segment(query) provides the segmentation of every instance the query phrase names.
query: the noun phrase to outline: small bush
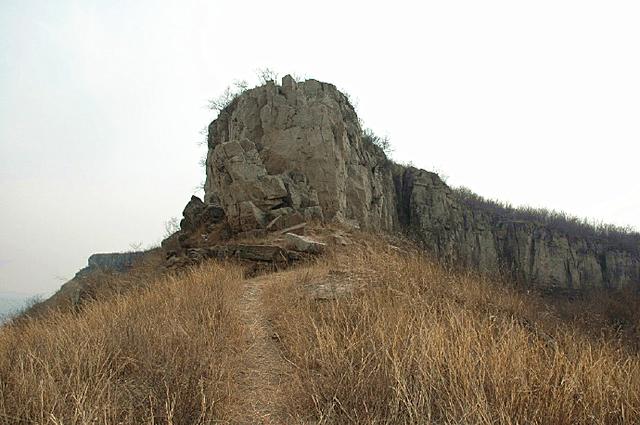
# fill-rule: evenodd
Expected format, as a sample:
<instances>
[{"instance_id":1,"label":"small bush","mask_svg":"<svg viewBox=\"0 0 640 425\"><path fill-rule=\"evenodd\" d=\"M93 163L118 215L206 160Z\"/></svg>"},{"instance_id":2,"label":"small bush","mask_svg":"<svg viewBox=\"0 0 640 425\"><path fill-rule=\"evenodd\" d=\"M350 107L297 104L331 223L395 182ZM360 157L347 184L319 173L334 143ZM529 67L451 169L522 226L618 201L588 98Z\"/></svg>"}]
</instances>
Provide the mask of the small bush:
<instances>
[{"instance_id":1,"label":"small bush","mask_svg":"<svg viewBox=\"0 0 640 425\"><path fill-rule=\"evenodd\" d=\"M180 230L180 221L176 216L172 217L164 223L165 231L163 237L165 239L171 236L175 233Z\"/></svg>"},{"instance_id":2,"label":"small bush","mask_svg":"<svg viewBox=\"0 0 640 425\"><path fill-rule=\"evenodd\" d=\"M231 104L242 92L246 91L248 87L248 83L244 80L238 80L234 81L233 85L228 87L224 90L222 94L215 98L209 99L209 108L216 111L220 112Z\"/></svg>"},{"instance_id":3,"label":"small bush","mask_svg":"<svg viewBox=\"0 0 640 425\"><path fill-rule=\"evenodd\" d=\"M260 85L263 85L270 81L272 81L276 83L279 81L279 74L275 71L267 67L268 68L262 68L256 71L256 72L258 79Z\"/></svg>"},{"instance_id":4,"label":"small bush","mask_svg":"<svg viewBox=\"0 0 640 425\"><path fill-rule=\"evenodd\" d=\"M366 128L363 130L363 134L362 138L365 143L369 143L374 145L382 149L385 155L389 156L393 150L391 146L390 141L388 136L379 136L373 132L370 128Z\"/></svg>"}]
</instances>

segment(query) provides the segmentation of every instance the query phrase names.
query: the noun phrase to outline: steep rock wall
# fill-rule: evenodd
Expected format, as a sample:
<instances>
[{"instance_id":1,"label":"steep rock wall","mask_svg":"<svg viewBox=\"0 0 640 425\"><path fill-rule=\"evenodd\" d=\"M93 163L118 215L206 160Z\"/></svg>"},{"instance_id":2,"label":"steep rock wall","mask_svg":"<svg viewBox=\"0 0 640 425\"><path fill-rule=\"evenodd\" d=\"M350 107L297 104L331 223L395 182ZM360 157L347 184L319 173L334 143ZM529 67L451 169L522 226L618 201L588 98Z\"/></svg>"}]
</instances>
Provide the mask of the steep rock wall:
<instances>
[{"instance_id":1,"label":"steep rock wall","mask_svg":"<svg viewBox=\"0 0 640 425\"><path fill-rule=\"evenodd\" d=\"M613 247L604 239L579 237L553 229L543 224L531 221L506 220L499 216L471 208L459 200L452 191L436 174L413 168L406 168L395 178L401 207L399 215L402 227L429 251L442 260L466 267L472 267L484 272L500 272L509 274L516 280L537 286L579 289L636 285L640 282L640 260L636 252Z\"/></svg>"},{"instance_id":2,"label":"steep rock wall","mask_svg":"<svg viewBox=\"0 0 640 425\"><path fill-rule=\"evenodd\" d=\"M287 75L280 86L272 82L243 93L230 104L209 127L204 207L224 210L226 224L235 233L290 224L302 220L338 221L376 230L403 231L443 261L488 272L507 273L517 280L536 286L571 288L610 287L638 284L640 280L639 249L627 250L613 247L603 239L578 237L533 221L506 220L498 215L473 208L461 201L435 173L391 163L380 148L364 140L357 116L347 98L332 85L313 80L297 83Z\"/></svg>"},{"instance_id":3,"label":"steep rock wall","mask_svg":"<svg viewBox=\"0 0 640 425\"><path fill-rule=\"evenodd\" d=\"M288 76L283 79L282 87L270 82L263 86L243 92L209 127L207 166L207 178L205 184L205 202L220 202L225 211L234 230L244 230L261 227L281 214L290 213L292 209L301 213L308 219L318 219L356 222L365 227L392 230L397 222L394 191L388 161L376 146L363 144L362 132L355 112L345 96L332 85L311 80L299 84Z\"/></svg>"}]
</instances>

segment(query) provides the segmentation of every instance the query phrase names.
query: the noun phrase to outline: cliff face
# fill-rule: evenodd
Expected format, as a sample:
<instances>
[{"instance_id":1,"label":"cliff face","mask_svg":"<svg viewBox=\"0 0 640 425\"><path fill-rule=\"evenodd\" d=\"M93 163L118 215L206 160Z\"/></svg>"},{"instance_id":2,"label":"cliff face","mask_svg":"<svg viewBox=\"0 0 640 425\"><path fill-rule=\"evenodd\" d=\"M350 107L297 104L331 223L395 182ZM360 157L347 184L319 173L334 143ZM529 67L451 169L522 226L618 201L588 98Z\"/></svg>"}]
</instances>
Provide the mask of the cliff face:
<instances>
[{"instance_id":1,"label":"cliff face","mask_svg":"<svg viewBox=\"0 0 640 425\"><path fill-rule=\"evenodd\" d=\"M441 259L459 265L472 267L484 272L503 272L522 282L538 286L568 288L620 287L640 283L640 260L636 251L613 247L606 240L576 236L533 221L506 220L497 215L471 208L459 200L448 186L436 174L408 167L396 179L396 186L402 211L399 215L402 227L428 250Z\"/></svg>"},{"instance_id":2,"label":"cliff face","mask_svg":"<svg viewBox=\"0 0 640 425\"><path fill-rule=\"evenodd\" d=\"M533 285L572 288L620 286L640 283L640 260L636 250L613 248L605 241L568 234L533 221L505 220L496 214L476 209L462 202L436 174L391 163L380 148L364 140L357 116L346 97L332 85L313 80L297 83L287 75L279 86L272 82L245 92L232 102L209 127L205 203L198 208L218 211L215 222L219 228L221 220L231 233L271 230L286 227L304 220L336 221L371 229L405 232L442 260L457 265L474 267L484 272L504 272L519 280Z\"/></svg>"},{"instance_id":3,"label":"cliff face","mask_svg":"<svg viewBox=\"0 0 640 425\"><path fill-rule=\"evenodd\" d=\"M143 257L145 253L141 251L136 252L114 253L99 253L91 255L88 260L88 269L102 269L120 272L122 272L133 266L136 261Z\"/></svg>"},{"instance_id":4,"label":"cliff face","mask_svg":"<svg viewBox=\"0 0 640 425\"><path fill-rule=\"evenodd\" d=\"M263 227L278 217L298 213L306 219L349 221L368 227L392 230L397 224L395 195L388 161L377 147L363 144L361 130L355 112L344 95L332 85L311 80L299 84L287 75L281 87L271 83L245 92L223 111L209 127L209 152L207 158L207 177L205 185L205 203L220 203L233 230L242 231Z\"/></svg>"},{"instance_id":5,"label":"cliff face","mask_svg":"<svg viewBox=\"0 0 640 425\"><path fill-rule=\"evenodd\" d=\"M79 270L71 281L84 277L95 271L125 272L133 266L137 262L144 258L146 251L130 251L132 252L114 253L100 253L92 254L88 259L87 266Z\"/></svg>"}]
</instances>

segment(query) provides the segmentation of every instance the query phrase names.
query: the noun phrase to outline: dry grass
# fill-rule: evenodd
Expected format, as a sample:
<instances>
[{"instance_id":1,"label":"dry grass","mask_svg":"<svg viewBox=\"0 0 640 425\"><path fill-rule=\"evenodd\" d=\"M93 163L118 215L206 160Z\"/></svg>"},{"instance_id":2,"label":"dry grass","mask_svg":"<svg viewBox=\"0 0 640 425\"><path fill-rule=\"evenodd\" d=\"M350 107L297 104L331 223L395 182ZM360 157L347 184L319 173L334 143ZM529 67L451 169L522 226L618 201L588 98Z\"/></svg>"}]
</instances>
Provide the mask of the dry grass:
<instances>
[{"instance_id":1,"label":"dry grass","mask_svg":"<svg viewBox=\"0 0 640 425\"><path fill-rule=\"evenodd\" d=\"M545 299L495 285L475 275L448 272L423 259L417 253L401 254L374 240L371 247L337 255L314 267L300 270L270 288L266 299L271 319L287 357L296 367L287 395L290 417L297 422L376 424L433 423L464 424L595 424L640 423L640 359L633 346L610 331L584 332L584 324L596 323L589 309L583 314L562 303L549 304ZM308 290L337 275L354 289L351 296L321 301L315 299Z\"/></svg>"},{"instance_id":2,"label":"dry grass","mask_svg":"<svg viewBox=\"0 0 640 425\"><path fill-rule=\"evenodd\" d=\"M33 424L134 424L153 423L176 424L203 424L225 419L229 405L234 404L234 354L241 338L241 327L235 312L242 273L238 268L224 264L208 263L178 277L167 277L146 286L115 291L119 286L111 282L110 295L84 305L80 313L52 311L35 319L23 319L14 325L0 329L0 423Z\"/></svg>"},{"instance_id":3,"label":"dry grass","mask_svg":"<svg viewBox=\"0 0 640 425\"><path fill-rule=\"evenodd\" d=\"M132 268L125 273L121 273L99 269L92 270L80 277L77 276L67 282L50 298L41 302L37 302L27 307L14 318L14 323L46 316L52 311L60 311L65 312L82 309L84 305L90 302L99 302L108 300L114 297L124 295L131 291L147 287L161 280L164 275L164 264L165 254L159 249L153 249L148 251L136 261Z\"/></svg>"},{"instance_id":4,"label":"dry grass","mask_svg":"<svg viewBox=\"0 0 640 425\"><path fill-rule=\"evenodd\" d=\"M396 424L640 424L640 299L637 294L596 294L574 300L549 299L540 295L524 293L470 273L450 272L427 260L400 240L398 249L368 235L350 236L357 243L328 254L322 261L246 281L239 266L211 261L177 276L160 277L157 267L148 265L121 275L94 275L84 282L82 302L68 310L59 305L0 328L0 424L198 424L223 423Z\"/></svg>"}]
</instances>

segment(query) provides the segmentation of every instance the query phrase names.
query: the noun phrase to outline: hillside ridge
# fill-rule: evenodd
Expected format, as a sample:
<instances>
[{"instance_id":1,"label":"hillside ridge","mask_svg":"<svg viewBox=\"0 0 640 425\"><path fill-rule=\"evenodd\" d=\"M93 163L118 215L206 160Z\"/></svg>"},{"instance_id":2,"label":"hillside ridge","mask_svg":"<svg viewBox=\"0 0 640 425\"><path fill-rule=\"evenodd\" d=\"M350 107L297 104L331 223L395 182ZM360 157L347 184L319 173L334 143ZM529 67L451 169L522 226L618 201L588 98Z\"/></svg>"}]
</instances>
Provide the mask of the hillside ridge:
<instances>
[{"instance_id":1,"label":"hillside ridge","mask_svg":"<svg viewBox=\"0 0 640 425\"><path fill-rule=\"evenodd\" d=\"M180 238L190 241L181 248L217 240L224 240L234 235L261 237L268 232L305 222L335 222L372 231L403 232L441 261L463 268L471 267L485 273L500 273L520 282L537 287L573 289L623 287L640 282L640 237L634 237L625 245L613 243L613 237L580 234L534 220L515 220L467 201L451 188L436 173L394 163L364 134L356 113L346 96L333 85L313 80L298 82L287 74L279 85L272 81L241 93L226 106L208 127L208 147L204 203L196 207L191 202L185 209Z\"/></svg>"},{"instance_id":2,"label":"hillside ridge","mask_svg":"<svg viewBox=\"0 0 640 425\"><path fill-rule=\"evenodd\" d=\"M467 271L459 272L441 266L407 239L330 224L305 227L306 241L327 241L324 255L300 260L286 271L287 264L255 254L268 252L283 241L272 233L256 241L233 239L234 256L248 247L261 247L252 257L201 258L185 267L163 270L164 256L148 254L121 273L96 268L83 277L83 294L74 305L58 305L38 315L27 315L0 328L0 423L198 424L457 423L532 423L581 424L638 423L640 408L638 297L637 291L609 291L581 298L545 297L535 291L525 291ZM189 254L210 252L204 248L189 248Z\"/></svg>"}]
</instances>

